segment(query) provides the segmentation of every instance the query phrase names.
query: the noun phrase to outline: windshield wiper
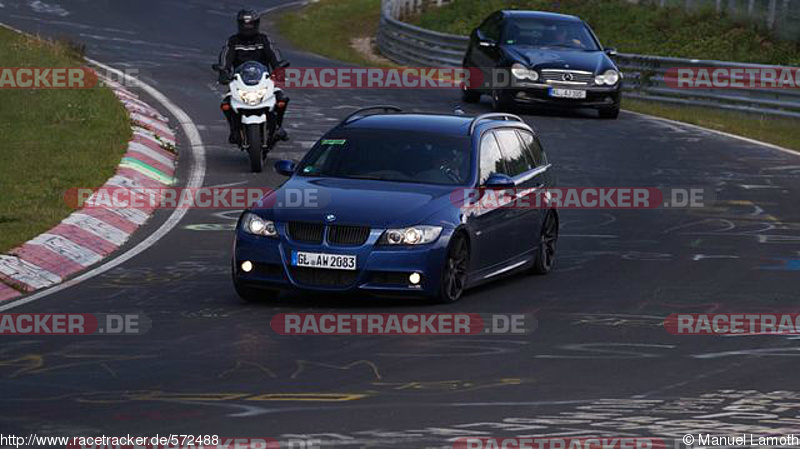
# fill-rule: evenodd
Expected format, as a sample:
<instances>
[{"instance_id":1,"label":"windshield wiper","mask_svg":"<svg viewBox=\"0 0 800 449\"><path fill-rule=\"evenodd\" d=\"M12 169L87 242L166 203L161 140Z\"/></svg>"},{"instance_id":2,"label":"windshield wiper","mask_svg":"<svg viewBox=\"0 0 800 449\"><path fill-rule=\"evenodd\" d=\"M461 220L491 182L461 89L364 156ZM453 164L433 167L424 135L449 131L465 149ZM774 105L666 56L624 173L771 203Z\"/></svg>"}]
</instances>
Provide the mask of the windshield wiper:
<instances>
[{"instance_id":1,"label":"windshield wiper","mask_svg":"<svg viewBox=\"0 0 800 449\"><path fill-rule=\"evenodd\" d=\"M392 181L393 180L388 178L377 176L363 175L365 176L349 176L347 177L351 179L368 180L388 181Z\"/></svg>"}]
</instances>

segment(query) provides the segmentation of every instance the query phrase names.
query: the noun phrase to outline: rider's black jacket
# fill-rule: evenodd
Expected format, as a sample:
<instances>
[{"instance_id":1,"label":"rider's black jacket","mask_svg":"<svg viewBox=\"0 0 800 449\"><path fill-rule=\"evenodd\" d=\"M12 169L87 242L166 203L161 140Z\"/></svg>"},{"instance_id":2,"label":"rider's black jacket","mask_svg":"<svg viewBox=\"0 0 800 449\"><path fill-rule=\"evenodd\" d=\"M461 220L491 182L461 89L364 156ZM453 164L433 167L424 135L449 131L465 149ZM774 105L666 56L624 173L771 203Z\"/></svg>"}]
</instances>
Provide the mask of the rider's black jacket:
<instances>
[{"instance_id":1,"label":"rider's black jacket","mask_svg":"<svg viewBox=\"0 0 800 449\"><path fill-rule=\"evenodd\" d=\"M245 36L238 34L231 36L228 41L223 57L225 71L229 73L235 68L247 61L258 61L270 68L271 72L278 66L278 59L271 42L267 35L260 33L253 36Z\"/></svg>"}]
</instances>

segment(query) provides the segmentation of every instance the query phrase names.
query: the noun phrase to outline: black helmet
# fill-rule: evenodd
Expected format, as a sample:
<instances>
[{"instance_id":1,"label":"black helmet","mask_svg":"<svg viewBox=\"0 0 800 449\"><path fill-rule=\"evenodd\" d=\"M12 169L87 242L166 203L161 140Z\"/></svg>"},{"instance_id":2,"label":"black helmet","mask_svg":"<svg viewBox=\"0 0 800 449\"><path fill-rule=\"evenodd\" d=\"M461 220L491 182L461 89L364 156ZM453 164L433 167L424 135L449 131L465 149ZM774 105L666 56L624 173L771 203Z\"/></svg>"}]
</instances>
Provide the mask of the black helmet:
<instances>
[{"instance_id":1,"label":"black helmet","mask_svg":"<svg viewBox=\"0 0 800 449\"><path fill-rule=\"evenodd\" d=\"M257 12L250 10L241 10L237 15L238 32L242 35L251 36L258 34L260 27L260 17Z\"/></svg>"}]
</instances>

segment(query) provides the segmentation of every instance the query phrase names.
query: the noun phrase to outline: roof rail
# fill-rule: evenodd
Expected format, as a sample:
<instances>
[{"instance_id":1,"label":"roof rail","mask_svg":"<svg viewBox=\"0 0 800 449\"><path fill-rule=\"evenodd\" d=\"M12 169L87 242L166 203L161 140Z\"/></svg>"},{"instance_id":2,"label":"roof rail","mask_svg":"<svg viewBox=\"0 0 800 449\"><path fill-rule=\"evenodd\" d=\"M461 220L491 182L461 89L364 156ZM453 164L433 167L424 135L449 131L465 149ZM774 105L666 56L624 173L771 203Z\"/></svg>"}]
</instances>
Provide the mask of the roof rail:
<instances>
[{"instance_id":1,"label":"roof rail","mask_svg":"<svg viewBox=\"0 0 800 449\"><path fill-rule=\"evenodd\" d=\"M356 119L361 118L367 115L362 113L372 110L379 110L385 112L402 112L401 108L391 105L377 105L359 109L347 116L339 125L345 125L350 123Z\"/></svg>"},{"instance_id":2,"label":"roof rail","mask_svg":"<svg viewBox=\"0 0 800 449\"><path fill-rule=\"evenodd\" d=\"M481 121L490 120L503 120L525 122L518 116L513 114L505 113L486 113L474 118L470 124L469 135L473 134L475 129Z\"/></svg>"}]
</instances>

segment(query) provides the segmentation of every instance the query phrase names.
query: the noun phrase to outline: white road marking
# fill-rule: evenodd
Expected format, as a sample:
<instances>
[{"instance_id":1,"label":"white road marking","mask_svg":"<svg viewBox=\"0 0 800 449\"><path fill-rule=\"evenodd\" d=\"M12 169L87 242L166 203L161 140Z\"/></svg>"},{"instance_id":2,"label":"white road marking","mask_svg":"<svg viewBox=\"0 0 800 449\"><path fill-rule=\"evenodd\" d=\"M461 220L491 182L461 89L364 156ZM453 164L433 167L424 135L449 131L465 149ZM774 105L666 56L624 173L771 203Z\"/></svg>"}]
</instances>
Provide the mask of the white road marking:
<instances>
[{"instance_id":1,"label":"white road marking","mask_svg":"<svg viewBox=\"0 0 800 449\"><path fill-rule=\"evenodd\" d=\"M592 234L561 234L560 237L577 238L589 238L610 239L617 239L620 237L614 235Z\"/></svg>"},{"instance_id":2,"label":"white road marking","mask_svg":"<svg viewBox=\"0 0 800 449\"><path fill-rule=\"evenodd\" d=\"M130 82L134 82L169 111L178 121L189 141L189 152L191 156L191 164L186 188L197 188L202 187L206 170L206 161L205 148L199 132L195 124L185 111L175 104L166 96L151 86L129 75L97 61L87 58L89 63ZM174 210L168 219L154 232L131 249L111 260L74 278L45 290L33 294L0 306L0 312L12 309L51 295L93 278L110 270L128 261L150 248L177 226L189 210L188 208L179 208Z\"/></svg>"},{"instance_id":3,"label":"white road marking","mask_svg":"<svg viewBox=\"0 0 800 449\"><path fill-rule=\"evenodd\" d=\"M800 156L800 152L768 143L736 135L687 123L672 120L641 113L626 110L623 112L644 118L648 120L657 121L670 124L674 126L689 128L694 130L706 132L738 140L776 150L796 156Z\"/></svg>"},{"instance_id":4,"label":"white road marking","mask_svg":"<svg viewBox=\"0 0 800 449\"><path fill-rule=\"evenodd\" d=\"M218 188L216 189L230 187L247 184L250 182L248 181L237 181L239 182L234 182L216 185L212 186L208 186L209 189L216 188Z\"/></svg>"},{"instance_id":5,"label":"white road marking","mask_svg":"<svg viewBox=\"0 0 800 449\"><path fill-rule=\"evenodd\" d=\"M58 4L52 4L46 3L40 0L34 0L28 2L29 7L36 13L47 14L51 14L56 15L62 17L68 16L70 13Z\"/></svg>"}]
</instances>

